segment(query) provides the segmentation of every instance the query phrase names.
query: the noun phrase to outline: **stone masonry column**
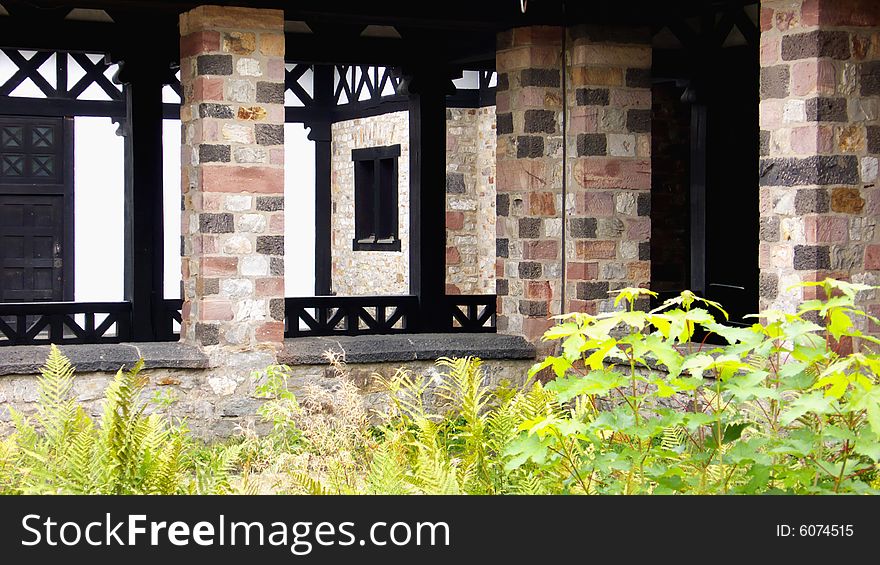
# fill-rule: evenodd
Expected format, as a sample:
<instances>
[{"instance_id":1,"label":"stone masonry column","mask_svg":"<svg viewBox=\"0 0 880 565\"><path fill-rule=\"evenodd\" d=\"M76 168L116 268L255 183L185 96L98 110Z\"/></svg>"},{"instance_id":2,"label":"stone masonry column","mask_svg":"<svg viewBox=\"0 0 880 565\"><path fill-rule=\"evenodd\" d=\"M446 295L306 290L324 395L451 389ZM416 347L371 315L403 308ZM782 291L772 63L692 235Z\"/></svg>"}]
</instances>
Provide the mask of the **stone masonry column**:
<instances>
[{"instance_id":1,"label":"stone masonry column","mask_svg":"<svg viewBox=\"0 0 880 565\"><path fill-rule=\"evenodd\" d=\"M880 152L880 4L874 0L764 0L761 4L761 88L760 117L761 131L760 204L760 307L793 311L800 299L814 298L815 291L786 292L792 284L831 276L871 284L880 284L880 232L875 228L880 207L880 189L878 185L878 156ZM865 297L873 314L878 314L877 296Z\"/></svg>"},{"instance_id":2,"label":"stone masonry column","mask_svg":"<svg viewBox=\"0 0 880 565\"><path fill-rule=\"evenodd\" d=\"M568 176L566 210L566 311L580 311L593 314L613 309L614 296L607 292L630 286L648 286L650 281L651 97L652 51L648 29L579 26L569 29L567 87L568 126L566 139Z\"/></svg>"},{"instance_id":3,"label":"stone masonry column","mask_svg":"<svg viewBox=\"0 0 880 565\"><path fill-rule=\"evenodd\" d=\"M496 289L498 297L497 327L500 332L521 335L535 343L552 324L548 316L561 313L562 253L562 161L563 153L561 48L563 30L558 27L535 26L515 29L498 34L496 64L498 75L496 103L497 153Z\"/></svg>"},{"instance_id":4,"label":"stone masonry column","mask_svg":"<svg viewBox=\"0 0 880 565\"><path fill-rule=\"evenodd\" d=\"M202 6L180 15L181 80L184 98L181 114L183 127L182 172L183 209L182 226L184 301L181 340L201 346L223 346L224 351L249 350L282 343L284 310L283 215L284 40L282 11L231 7Z\"/></svg>"}]
</instances>

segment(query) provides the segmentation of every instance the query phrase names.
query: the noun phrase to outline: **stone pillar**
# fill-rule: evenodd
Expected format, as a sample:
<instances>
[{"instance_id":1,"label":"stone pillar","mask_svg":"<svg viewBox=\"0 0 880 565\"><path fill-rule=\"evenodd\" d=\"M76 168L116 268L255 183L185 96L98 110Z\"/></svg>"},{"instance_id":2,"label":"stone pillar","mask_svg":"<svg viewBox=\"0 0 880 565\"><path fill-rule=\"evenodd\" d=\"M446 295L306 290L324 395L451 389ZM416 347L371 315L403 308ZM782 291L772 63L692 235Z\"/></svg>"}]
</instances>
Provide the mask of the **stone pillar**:
<instances>
[{"instance_id":1,"label":"stone pillar","mask_svg":"<svg viewBox=\"0 0 880 565\"><path fill-rule=\"evenodd\" d=\"M880 190L877 186L880 148L880 3L870 0L764 0L761 5L761 91L760 113L761 135L760 198L760 307L793 311L800 300L816 296L812 288L799 293L786 290L799 281L820 280L828 276L875 284L880 283L880 233L876 233L876 220L880 207ZM876 302L877 296L867 296L868 302ZM868 307L876 316L877 304Z\"/></svg>"},{"instance_id":2,"label":"stone pillar","mask_svg":"<svg viewBox=\"0 0 880 565\"><path fill-rule=\"evenodd\" d=\"M496 100L497 166L496 289L498 297L497 327L500 332L521 335L534 342L553 324L547 317L561 312L562 262L562 170L563 154L561 50L563 29L556 27L535 26L507 31L498 35L496 63L498 82Z\"/></svg>"},{"instance_id":3,"label":"stone pillar","mask_svg":"<svg viewBox=\"0 0 880 565\"><path fill-rule=\"evenodd\" d=\"M283 216L284 39L282 11L231 7L202 6L180 15L181 80L184 96L181 117L183 124L182 175L183 206L182 225L184 300L181 340L202 346L225 346L231 350L247 350L263 345L277 346L282 342L284 313Z\"/></svg>"},{"instance_id":4,"label":"stone pillar","mask_svg":"<svg viewBox=\"0 0 880 565\"><path fill-rule=\"evenodd\" d=\"M613 309L614 296L607 292L630 286L648 286L650 278L651 100L651 74L652 54L649 29L578 26L568 30L569 37L567 85L568 126L567 130L566 273L566 311L584 311L592 314Z\"/></svg>"},{"instance_id":5,"label":"stone pillar","mask_svg":"<svg viewBox=\"0 0 880 565\"><path fill-rule=\"evenodd\" d=\"M568 310L595 313L613 308L613 299L607 292L628 286L647 286L650 276L649 258L651 165L650 160L651 105L650 74L652 52L648 30L580 27L568 29L563 64L563 29L552 27L519 28L499 34L496 64L499 73L497 99L497 259L498 329L504 333L520 334L535 342L553 322L548 317Z\"/></svg>"}]
</instances>

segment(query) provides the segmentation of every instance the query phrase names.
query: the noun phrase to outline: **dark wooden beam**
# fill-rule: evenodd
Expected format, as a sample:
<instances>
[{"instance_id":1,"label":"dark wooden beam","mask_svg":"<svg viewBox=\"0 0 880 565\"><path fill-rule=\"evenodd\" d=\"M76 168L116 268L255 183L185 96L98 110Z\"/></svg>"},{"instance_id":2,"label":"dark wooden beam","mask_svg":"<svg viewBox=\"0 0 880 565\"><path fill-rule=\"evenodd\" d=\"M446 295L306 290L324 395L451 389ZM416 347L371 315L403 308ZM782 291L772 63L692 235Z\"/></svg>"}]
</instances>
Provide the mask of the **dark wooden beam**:
<instances>
[{"instance_id":1,"label":"dark wooden beam","mask_svg":"<svg viewBox=\"0 0 880 565\"><path fill-rule=\"evenodd\" d=\"M153 341L160 330L164 313L164 249L162 103L162 87L170 79L171 69L167 60L142 51L130 50L120 62L119 80L126 85L125 156L126 160L125 175L125 298L132 303L132 318L131 337L132 341Z\"/></svg>"},{"instance_id":2,"label":"dark wooden beam","mask_svg":"<svg viewBox=\"0 0 880 565\"><path fill-rule=\"evenodd\" d=\"M446 95L456 92L447 71L440 61L428 60L415 69L404 69L404 82L401 89L410 99L409 121L410 133L410 221L409 263L410 293L419 297L420 328L425 332L444 331L451 327L451 319L447 314L445 296L446 237L445 224L446 198L445 180L446 174Z\"/></svg>"},{"instance_id":3,"label":"dark wooden beam","mask_svg":"<svg viewBox=\"0 0 880 565\"><path fill-rule=\"evenodd\" d=\"M314 106L317 113L323 117L306 124L311 128L308 138L315 142L315 292L317 296L330 295L332 291L331 202L331 144L332 140L331 129L332 125L330 114L333 107L333 66L317 65L314 69Z\"/></svg>"}]
</instances>

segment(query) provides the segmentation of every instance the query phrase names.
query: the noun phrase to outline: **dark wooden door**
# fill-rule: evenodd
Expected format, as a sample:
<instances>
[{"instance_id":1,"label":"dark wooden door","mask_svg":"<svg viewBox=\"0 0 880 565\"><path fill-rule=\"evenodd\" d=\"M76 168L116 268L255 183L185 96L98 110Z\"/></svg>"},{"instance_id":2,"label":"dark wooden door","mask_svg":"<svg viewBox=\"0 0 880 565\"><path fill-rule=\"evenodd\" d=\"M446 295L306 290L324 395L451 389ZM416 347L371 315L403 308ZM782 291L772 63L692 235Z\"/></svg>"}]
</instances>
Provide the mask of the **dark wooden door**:
<instances>
[{"instance_id":1,"label":"dark wooden door","mask_svg":"<svg viewBox=\"0 0 880 565\"><path fill-rule=\"evenodd\" d=\"M63 118L11 117L0 116L0 302L20 302L72 300L73 266L72 262L73 226L72 185L72 140L70 124Z\"/></svg>"},{"instance_id":2,"label":"dark wooden door","mask_svg":"<svg viewBox=\"0 0 880 565\"><path fill-rule=\"evenodd\" d=\"M0 302L60 301L64 300L63 285L63 196L0 195L0 274Z\"/></svg>"}]
</instances>

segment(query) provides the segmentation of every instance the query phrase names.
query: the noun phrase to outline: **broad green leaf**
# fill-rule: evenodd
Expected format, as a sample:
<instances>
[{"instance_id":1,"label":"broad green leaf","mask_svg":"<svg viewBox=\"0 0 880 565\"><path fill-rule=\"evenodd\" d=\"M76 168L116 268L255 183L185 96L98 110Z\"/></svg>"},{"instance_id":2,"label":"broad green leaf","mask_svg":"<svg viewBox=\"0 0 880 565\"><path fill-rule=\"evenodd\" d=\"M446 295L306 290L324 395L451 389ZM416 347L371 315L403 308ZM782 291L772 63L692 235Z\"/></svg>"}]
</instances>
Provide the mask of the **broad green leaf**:
<instances>
[{"instance_id":1,"label":"broad green leaf","mask_svg":"<svg viewBox=\"0 0 880 565\"><path fill-rule=\"evenodd\" d=\"M539 465L546 464L549 447L553 442L552 438L547 438L541 439L537 435L521 434L519 437L510 442L505 450L505 455L512 457L504 466L505 470L510 471L518 468L528 461L531 461Z\"/></svg>"},{"instance_id":2,"label":"broad green leaf","mask_svg":"<svg viewBox=\"0 0 880 565\"><path fill-rule=\"evenodd\" d=\"M783 425L789 425L794 421L808 413L812 413L820 415L833 411L832 407L835 400L826 396L820 391L816 391L807 393L790 403L789 409L781 414L780 421Z\"/></svg>"},{"instance_id":3,"label":"broad green leaf","mask_svg":"<svg viewBox=\"0 0 880 565\"><path fill-rule=\"evenodd\" d=\"M584 376L569 376L565 378L557 379L547 384L545 389L557 393L560 402L566 402L578 396L585 395L605 396L614 389L627 384L627 379L621 374L613 371L603 370L595 370Z\"/></svg>"},{"instance_id":4,"label":"broad green leaf","mask_svg":"<svg viewBox=\"0 0 880 565\"><path fill-rule=\"evenodd\" d=\"M685 358L669 343L656 334L652 334L644 337L644 344L653 357L667 368L670 376L675 377L679 375Z\"/></svg>"},{"instance_id":5,"label":"broad green leaf","mask_svg":"<svg viewBox=\"0 0 880 565\"><path fill-rule=\"evenodd\" d=\"M603 368L603 363L606 355L617 343L615 339L609 338L602 343L596 351L595 351L584 360L585 365L589 366L592 370L598 370Z\"/></svg>"},{"instance_id":6,"label":"broad green leaf","mask_svg":"<svg viewBox=\"0 0 880 565\"><path fill-rule=\"evenodd\" d=\"M730 344L743 343L749 345L756 345L763 340L763 336L759 333L755 331L750 327L746 328L727 326L714 322L706 322L702 324L704 328L721 336Z\"/></svg>"},{"instance_id":7,"label":"broad green leaf","mask_svg":"<svg viewBox=\"0 0 880 565\"><path fill-rule=\"evenodd\" d=\"M852 329L852 320L841 309L835 309L830 311L830 320L827 329L836 340L839 340L841 336L848 334Z\"/></svg>"},{"instance_id":8,"label":"broad green leaf","mask_svg":"<svg viewBox=\"0 0 880 565\"><path fill-rule=\"evenodd\" d=\"M880 436L880 387L875 386L868 390L862 389L855 389L850 405L854 410L865 410L871 431L876 435Z\"/></svg>"},{"instance_id":9,"label":"broad green leaf","mask_svg":"<svg viewBox=\"0 0 880 565\"><path fill-rule=\"evenodd\" d=\"M581 328L579 324L572 322L562 323L551 328L544 333L543 338L546 341L556 340L570 336L579 333Z\"/></svg>"}]
</instances>

